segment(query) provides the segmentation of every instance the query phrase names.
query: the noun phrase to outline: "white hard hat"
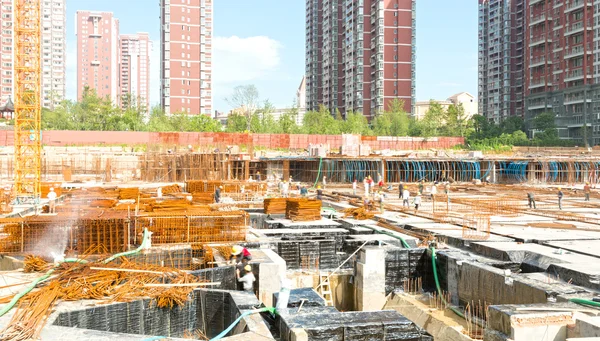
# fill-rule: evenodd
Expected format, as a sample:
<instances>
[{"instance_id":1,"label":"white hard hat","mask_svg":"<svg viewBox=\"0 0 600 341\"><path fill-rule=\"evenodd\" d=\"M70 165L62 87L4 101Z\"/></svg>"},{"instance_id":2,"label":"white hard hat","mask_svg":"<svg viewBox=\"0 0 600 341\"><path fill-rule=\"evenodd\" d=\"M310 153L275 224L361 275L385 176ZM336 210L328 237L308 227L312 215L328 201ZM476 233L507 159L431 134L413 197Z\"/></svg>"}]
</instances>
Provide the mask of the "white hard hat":
<instances>
[{"instance_id":1,"label":"white hard hat","mask_svg":"<svg viewBox=\"0 0 600 341\"><path fill-rule=\"evenodd\" d=\"M52 191L55 189L51 187L49 190Z\"/></svg>"}]
</instances>

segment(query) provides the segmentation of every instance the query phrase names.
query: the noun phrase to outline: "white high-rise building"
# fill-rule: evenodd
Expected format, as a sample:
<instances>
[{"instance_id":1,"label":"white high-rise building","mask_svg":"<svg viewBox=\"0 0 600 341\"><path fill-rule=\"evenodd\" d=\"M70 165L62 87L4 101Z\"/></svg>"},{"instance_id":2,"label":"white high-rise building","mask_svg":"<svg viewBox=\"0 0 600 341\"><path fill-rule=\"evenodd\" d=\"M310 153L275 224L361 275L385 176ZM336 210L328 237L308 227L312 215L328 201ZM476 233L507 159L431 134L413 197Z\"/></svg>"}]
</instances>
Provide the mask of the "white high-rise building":
<instances>
[{"instance_id":1,"label":"white high-rise building","mask_svg":"<svg viewBox=\"0 0 600 341\"><path fill-rule=\"evenodd\" d=\"M42 68L42 103L43 107L52 108L60 103L65 97L66 93L66 0L42 0L42 54L41 58Z\"/></svg>"},{"instance_id":2,"label":"white high-rise building","mask_svg":"<svg viewBox=\"0 0 600 341\"><path fill-rule=\"evenodd\" d=\"M52 108L65 98L66 88L66 10L65 6L66 0L41 0L42 12L42 53L41 57L42 69L42 106ZM14 22L15 0L0 0L0 104L5 102L10 97L14 97Z\"/></svg>"},{"instance_id":3,"label":"white high-rise building","mask_svg":"<svg viewBox=\"0 0 600 341\"><path fill-rule=\"evenodd\" d=\"M136 105L146 108L149 113L150 107L149 95L150 81L150 54L152 46L148 33L139 33L135 34L120 35L119 39L120 47L119 53L120 69L120 85L121 97L130 96ZM121 105L125 106L127 104L121 99Z\"/></svg>"}]
</instances>

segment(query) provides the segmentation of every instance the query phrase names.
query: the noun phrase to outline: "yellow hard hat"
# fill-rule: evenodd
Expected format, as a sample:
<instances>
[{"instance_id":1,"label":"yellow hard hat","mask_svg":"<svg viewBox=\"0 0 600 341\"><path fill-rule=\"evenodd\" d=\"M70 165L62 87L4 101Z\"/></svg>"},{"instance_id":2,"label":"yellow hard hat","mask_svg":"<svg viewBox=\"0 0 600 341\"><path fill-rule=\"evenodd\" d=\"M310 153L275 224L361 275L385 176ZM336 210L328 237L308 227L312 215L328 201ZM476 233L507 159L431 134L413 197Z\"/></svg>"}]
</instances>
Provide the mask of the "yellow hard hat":
<instances>
[{"instance_id":1,"label":"yellow hard hat","mask_svg":"<svg viewBox=\"0 0 600 341\"><path fill-rule=\"evenodd\" d=\"M317 186L317 189L321 189L321 186Z\"/></svg>"},{"instance_id":2,"label":"yellow hard hat","mask_svg":"<svg viewBox=\"0 0 600 341\"><path fill-rule=\"evenodd\" d=\"M244 270L248 272L252 271L252 267L250 265L246 265L244 268Z\"/></svg>"},{"instance_id":3,"label":"yellow hard hat","mask_svg":"<svg viewBox=\"0 0 600 341\"><path fill-rule=\"evenodd\" d=\"M558 190L561 190L561 187L558 187Z\"/></svg>"},{"instance_id":4,"label":"yellow hard hat","mask_svg":"<svg viewBox=\"0 0 600 341\"><path fill-rule=\"evenodd\" d=\"M238 245L234 245L231 252L234 256L238 255L242 252L243 248L242 247Z\"/></svg>"}]
</instances>

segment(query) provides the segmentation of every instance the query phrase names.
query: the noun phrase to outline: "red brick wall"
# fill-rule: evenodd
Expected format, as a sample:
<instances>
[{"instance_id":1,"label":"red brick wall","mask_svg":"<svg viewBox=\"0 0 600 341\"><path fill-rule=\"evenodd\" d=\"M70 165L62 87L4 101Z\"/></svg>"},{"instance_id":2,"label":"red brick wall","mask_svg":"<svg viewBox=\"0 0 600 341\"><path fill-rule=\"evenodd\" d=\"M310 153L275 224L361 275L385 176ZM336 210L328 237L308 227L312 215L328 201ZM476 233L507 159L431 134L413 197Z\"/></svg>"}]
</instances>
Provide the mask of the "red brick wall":
<instances>
[{"instance_id":1,"label":"red brick wall","mask_svg":"<svg viewBox=\"0 0 600 341\"><path fill-rule=\"evenodd\" d=\"M251 141L255 147L294 149L305 149L310 144L329 144L333 150L340 148L342 143L342 135L272 134L215 133L172 132L167 133L133 132L72 131L43 131L42 136L43 144L47 146L119 145L154 144L179 145L249 145ZM437 137L425 139L421 138L403 137L362 136L362 143L370 145L373 150L392 149L406 150L411 149L449 148L464 143L464 137ZM13 131L0 131L0 146L12 146L14 142Z\"/></svg>"}]
</instances>

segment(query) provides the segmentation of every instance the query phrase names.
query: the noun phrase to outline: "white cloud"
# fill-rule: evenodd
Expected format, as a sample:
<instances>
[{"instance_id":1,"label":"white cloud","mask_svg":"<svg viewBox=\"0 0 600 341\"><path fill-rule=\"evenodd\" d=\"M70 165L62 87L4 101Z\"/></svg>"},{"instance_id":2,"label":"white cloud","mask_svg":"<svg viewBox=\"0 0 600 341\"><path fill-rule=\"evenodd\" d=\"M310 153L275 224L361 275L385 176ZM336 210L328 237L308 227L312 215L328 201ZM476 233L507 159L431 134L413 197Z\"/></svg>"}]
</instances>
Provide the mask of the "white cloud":
<instances>
[{"instance_id":1,"label":"white cloud","mask_svg":"<svg viewBox=\"0 0 600 341\"><path fill-rule=\"evenodd\" d=\"M277 41L266 36L258 36L243 38L235 36L229 37L215 37L213 40L213 80L215 84L220 84L239 85L260 79L266 75L275 72L279 66L281 61L280 52L283 46Z\"/></svg>"},{"instance_id":2,"label":"white cloud","mask_svg":"<svg viewBox=\"0 0 600 341\"><path fill-rule=\"evenodd\" d=\"M150 89L149 93L150 99L150 105L152 106L156 105L160 103L160 69L161 71L160 50L161 46L160 44L160 40L153 40L150 58Z\"/></svg>"},{"instance_id":3,"label":"white cloud","mask_svg":"<svg viewBox=\"0 0 600 341\"><path fill-rule=\"evenodd\" d=\"M77 48L76 43L72 43L67 45L66 58L66 98L69 99L75 100L77 96L77 63L78 65L77 56Z\"/></svg>"}]
</instances>

